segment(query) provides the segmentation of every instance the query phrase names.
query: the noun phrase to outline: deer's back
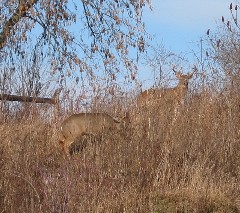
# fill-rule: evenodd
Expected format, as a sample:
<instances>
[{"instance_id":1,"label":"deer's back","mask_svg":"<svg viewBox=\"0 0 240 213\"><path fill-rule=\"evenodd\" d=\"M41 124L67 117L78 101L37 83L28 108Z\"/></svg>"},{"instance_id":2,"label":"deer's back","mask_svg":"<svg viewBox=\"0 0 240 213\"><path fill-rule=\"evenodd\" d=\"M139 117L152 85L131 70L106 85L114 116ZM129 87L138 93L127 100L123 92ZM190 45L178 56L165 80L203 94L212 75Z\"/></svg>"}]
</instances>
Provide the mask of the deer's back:
<instances>
[{"instance_id":1,"label":"deer's back","mask_svg":"<svg viewBox=\"0 0 240 213\"><path fill-rule=\"evenodd\" d=\"M84 133L88 134L93 133L97 133L102 131L105 129L115 128L116 124L116 121L109 115L105 113L82 113L78 114L74 114L72 115L63 122L62 127L62 134L66 137L75 137L80 135Z\"/></svg>"},{"instance_id":2,"label":"deer's back","mask_svg":"<svg viewBox=\"0 0 240 213\"><path fill-rule=\"evenodd\" d=\"M177 92L176 88L170 88L164 89L164 88L162 89L152 89L146 90L140 94L137 101L139 105L149 103L157 103L161 101L165 101L174 100L172 99L176 98Z\"/></svg>"}]
</instances>

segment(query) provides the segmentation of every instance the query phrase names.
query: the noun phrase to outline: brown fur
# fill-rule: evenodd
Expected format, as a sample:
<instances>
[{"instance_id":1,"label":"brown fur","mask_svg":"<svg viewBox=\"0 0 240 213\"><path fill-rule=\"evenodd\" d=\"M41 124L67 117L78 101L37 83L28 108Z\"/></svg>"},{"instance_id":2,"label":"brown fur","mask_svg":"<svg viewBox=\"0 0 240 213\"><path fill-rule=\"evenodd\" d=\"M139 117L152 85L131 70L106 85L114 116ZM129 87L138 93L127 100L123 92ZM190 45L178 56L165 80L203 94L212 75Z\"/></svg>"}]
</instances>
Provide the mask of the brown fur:
<instances>
[{"instance_id":1,"label":"brown fur","mask_svg":"<svg viewBox=\"0 0 240 213\"><path fill-rule=\"evenodd\" d=\"M179 72L176 72L176 76L179 80L179 82L177 86L173 88L159 89L160 88L154 89L152 88L144 91L138 96L137 101L138 106L151 104L155 104L159 102L161 100L168 101L170 100L178 102L176 103L181 103L183 100L188 90L188 83L191 78L192 78L193 74L194 73L192 73L185 75Z\"/></svg>"},{"instance_id":2,"label":"brown fur","mask_svg":"<svg viewBox=\"0 0 240 213\"><path fill-rule=\"evenodd\" d=\"M81 113L79 114L74 114L69 117L65 120L63 122L61 126L61 135L59 141L60 144L64 152L67 154L69 153L69 147L74 141L77 138L87 134L93 134L93 135L101 133L106 130L116 129L120 129L121 127L122 122L118 121L109 115L105 113Z\"/></svg>"}]
</instances>

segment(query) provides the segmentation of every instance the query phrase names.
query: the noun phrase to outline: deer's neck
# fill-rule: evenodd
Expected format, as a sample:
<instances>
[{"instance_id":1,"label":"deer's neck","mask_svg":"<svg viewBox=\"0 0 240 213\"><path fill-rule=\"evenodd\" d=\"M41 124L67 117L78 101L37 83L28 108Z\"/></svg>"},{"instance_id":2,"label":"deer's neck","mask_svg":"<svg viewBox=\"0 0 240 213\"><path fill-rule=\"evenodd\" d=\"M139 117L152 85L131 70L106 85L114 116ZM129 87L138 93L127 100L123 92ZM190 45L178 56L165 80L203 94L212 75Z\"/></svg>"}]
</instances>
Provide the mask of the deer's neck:
<instances>
[{"instance_id":1,"label":"deer's neck","mask_svg":"<svg viewBox=\"0 0 240 213\"><path fill-rule=\"evenodd\" d=\"M179 92L179 95L183 97L184 95L185 97L185 93L186 94L188 89L186 85L183 85L179 84L178 86L177 84L176 91L178 94Z\"/></svg>"}]
</instances>

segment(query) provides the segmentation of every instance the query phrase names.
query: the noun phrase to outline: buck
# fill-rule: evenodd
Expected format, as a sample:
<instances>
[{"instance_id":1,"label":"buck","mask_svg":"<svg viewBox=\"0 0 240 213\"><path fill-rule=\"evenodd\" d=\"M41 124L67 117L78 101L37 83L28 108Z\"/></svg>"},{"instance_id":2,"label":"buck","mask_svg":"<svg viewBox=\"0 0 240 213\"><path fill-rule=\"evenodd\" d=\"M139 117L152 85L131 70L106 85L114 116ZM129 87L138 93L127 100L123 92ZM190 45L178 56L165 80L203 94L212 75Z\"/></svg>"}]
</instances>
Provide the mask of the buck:
<instances>
[{"instance_id":1,"label":"buck","mask_svg":"<svg viewBox=\"0 0 240 213\"><path fill-rule=\"evenodd\" d=\"M175 70L175 66L172 68L175 74L179 81L178 85L177 86L173 88L153 89L153 88L146 90L139 95L137 99L137 103L139 106L144 105L155 104L162 100L166 101L170 100L176 102L176 104L182 104L187 93L188 89L188 85L189 81L192 77L196 70L196 67L193 68L194 71L185 75L180 72Z\"/></svg>"},{"instance_id":2,"label":"buck","mask_svg":"<svg viewBox=\"0 0 240 213\"><path fill-rule=\"evenodd\" d=\"M65 120L63 122L61 126L61 135L59 141L61 147L65 154L69 155L69 147L78 137L80 140L83 135L88 135L90 134L95 135L103 133L104 131L118 129L116 130L120 130L128 120L128 114L120 121L117 120L109 115L105 113L81 113L79 114L74 114L69 117Z\"/></svg>"}]
</instances>

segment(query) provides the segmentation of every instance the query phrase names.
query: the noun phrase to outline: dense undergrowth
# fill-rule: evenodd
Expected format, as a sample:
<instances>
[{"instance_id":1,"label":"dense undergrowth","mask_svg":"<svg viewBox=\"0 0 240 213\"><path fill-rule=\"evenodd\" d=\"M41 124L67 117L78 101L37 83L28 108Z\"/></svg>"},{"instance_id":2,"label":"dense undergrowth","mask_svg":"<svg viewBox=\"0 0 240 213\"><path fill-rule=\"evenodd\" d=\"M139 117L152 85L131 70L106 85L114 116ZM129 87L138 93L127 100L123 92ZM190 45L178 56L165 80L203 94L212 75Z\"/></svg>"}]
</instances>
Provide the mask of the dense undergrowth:
<instances>
[{"instance_id":1,"label":"dense undergrowth","mask_svg":"<svg viewBox=\"0 0 240 213\"><path fill-rule=\"evenodd\" d=\"M229 93L216 96L203 93L199 95L191 95L185 105L178 108L176 113L170 103L163 103L131 110L132 122L123 133L114 132L103 134L100 141L89 137L84 139L85 147L68 158L64 157L58 147L58 126L49 124L39 116L29 119L10 119L0 125L0 212L75 212L142 212L157 213L164 212L168 213L177 212L206 212L219 213L226 212L233 213L240 212L240 95Z\"/></svg>"}]
</instances>

